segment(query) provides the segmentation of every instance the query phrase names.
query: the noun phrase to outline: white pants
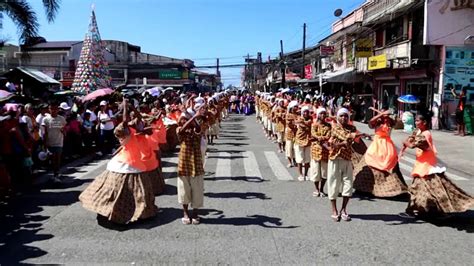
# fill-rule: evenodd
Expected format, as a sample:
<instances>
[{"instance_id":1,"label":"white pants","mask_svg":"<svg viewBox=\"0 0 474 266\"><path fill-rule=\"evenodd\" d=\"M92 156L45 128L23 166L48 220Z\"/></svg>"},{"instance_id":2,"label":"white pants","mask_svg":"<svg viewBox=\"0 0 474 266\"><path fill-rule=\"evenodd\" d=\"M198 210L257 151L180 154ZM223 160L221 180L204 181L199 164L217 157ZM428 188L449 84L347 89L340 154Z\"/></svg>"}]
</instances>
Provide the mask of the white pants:
<instances>
[{"instance_id":1,"label":"white pants","mask_svg":"<svg viewBox=\"0 0 474 266\"><path fill-rule=\"evenodd\" d=\"M337 199L339 192L342 191L342 197L348 197L352 196L353 186L353 175L352 162L344 159L337 158L334 160L329 160L328 165L328 176L327 180L328 188L328 197L331 201Z\"/></svg>"},{"instance_id":2,"label":"white pants","mask_svg":"<svg viewBox=\"0 0 474 266\"><path fill-rule=\"evenodd\" d=\"M181 204L191 204L191 208L200 208L203 206L204 194L204 185L203 176L199 176L195 177L178 177L177 180L178 202Z\"/></svg>"},{"instance_id":3,"label":"white pants","mask_svg":"<svg viewBox=\"0 0 474 266\"><path fill-rule=\"evenodd\" d=\"M306 147L295 144L294 147L295 159L296 163L301 164L309 164L311 159L311 157L310 146L306 146Z\"/></svg>"},{"instance_id":4,"label":"white pants","mask_svg":"<svg viewBox=\"0 0 474 266\"><path fill-rule=\"evenodd\" d=\"M293 159L295 158L294 149L294 141L290 140L286 140L285 145L285 149L286 157L291 158L289 159Z\"/></svg>"},{"instance_id":5,"label":"white pants","mask_svg":"<svg viewBox=\"0 0 474 266\"><path fill-rule=\"evenodd\" d=\"M327 179L328 163L327 161L317 161L312 159L311 161L310 168L310 180L314 182L318 182L322 180L320 179Z\"/></svg>"}]
</instances>

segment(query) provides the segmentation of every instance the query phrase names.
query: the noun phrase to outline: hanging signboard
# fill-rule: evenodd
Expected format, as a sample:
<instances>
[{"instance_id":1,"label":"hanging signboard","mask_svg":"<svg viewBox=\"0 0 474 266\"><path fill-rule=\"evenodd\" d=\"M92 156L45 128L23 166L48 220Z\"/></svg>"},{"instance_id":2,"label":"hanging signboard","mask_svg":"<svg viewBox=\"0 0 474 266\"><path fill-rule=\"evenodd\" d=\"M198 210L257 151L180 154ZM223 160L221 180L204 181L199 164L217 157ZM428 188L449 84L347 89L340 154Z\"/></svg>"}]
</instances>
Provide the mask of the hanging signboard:
<instances>
[{"instance_id":1,"label":"hanging signboard","mask_svg":"<svg viewBox=\"0 0 474 266\"><path fill-rule=\"evenodd\" d=\"M364 57L372 57L373 41L372 39L365 38L367 39L358 39L355 44L355 57L361 58Z\"/></svg>"},{"instance_id":2,"label":"hanging signboard","mask_svg":"<svg viewBox=\"0 0 474 266\"><path fill-rule=\"evenodd\" d=\"M386 54L381 54L381 55L369 57L368 70L373 70L386 68L387 66L387 59Z\"/></svg>"},{"instance_id":3,"label":"hanging signboard","mask_svg":"<svg viewBox=\"0 0 474 266\"><path fill-rule=\"evenodd\" d=\"M312 79L313 77L313 69L311 65L307 65L303 68L305 68L305 77L303 78L308 79Z\"/></svg>"},{"instance_id":4,"label":"hanging signboard","mask_svg":"<svg viewBox=\"0 0 474 266\"><path fill-rule=\"evenodd\" d=\"M334 55L334 46L329 46L321 45L320 48L320 55L323 56L329 56Z\"/></svg>"},{"instance_id":5,"label":"hanging signboard","mask_svg":"<svg viewBox=\"0 0 474 266\"><path fill-rule=\"evenodd\" d=\"M181 79L182 77L182 72L177 70L160 70L159 73L159 79Z\"/></svg>"}]
</instances>

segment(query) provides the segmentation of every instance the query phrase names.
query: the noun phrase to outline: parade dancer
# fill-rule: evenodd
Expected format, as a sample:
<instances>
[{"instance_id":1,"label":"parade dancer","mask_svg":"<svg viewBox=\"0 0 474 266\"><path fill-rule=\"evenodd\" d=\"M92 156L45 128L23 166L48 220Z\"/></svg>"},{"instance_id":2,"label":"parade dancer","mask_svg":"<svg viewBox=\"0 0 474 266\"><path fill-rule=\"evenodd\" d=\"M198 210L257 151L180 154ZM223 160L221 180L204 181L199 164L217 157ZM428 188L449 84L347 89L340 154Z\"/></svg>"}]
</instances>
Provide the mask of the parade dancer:
<instances>
[{"instance_id":1,"label":"parade dancer","mask_svg":"<svg viewBox=\"0 0 474 266\"><path fill-rule=\"evenodd\" d=\"M403 217L428 216L446 216L450 213L455 213L464 212L474 205L474 198L469 195L447 178L445 174L446 168L437 166L437 160L436 155L437 151L433 141L431 133L428 129L428 120L422 115L418 115L415 120L416 130L411 136L407 138L403 144L405 148L416 149L416 159L412 173L413 181L409 188L410 197L410 201L405 213L399 215ZM400 155L403 156L403 149Z\"/></svg>"},{"instance_id":2,"label":"parade dancer","mask_svg":"<svg viewBox=\"0 0 474 266\"><path fill-rule=\"evenodd\" d=\"M298 178L299 181L305 181L308 177L308 173L310 165L311 157L310 143L311 125L312 122L310 114L310 108L307 106L303 106L301 110L301 115L296 122L297 130L295 138L294 153L295 151L295 159L298 166L299 177Z\"/></svg>"},{"instance_id":3,"label":"parade dancer","mask_svg":"<svg viewBox=\"0 0 474 266\"><path fill-rule=\"evenodd\" d=\"M177 132L180 143L180 148L178 166L178 178L177 182L178 196L178 202L182 204L184 215L181 220L183 224L200 224L200 219L198 216L198 209L203 206L204 194L204 182L203 177L204 173L203 160L201 149L202 129L201 125L197 123L198 119L205 115L205 108L200 108L195 112L191 110L183 113L180 118ZM189 204L194 209L191 217L188 208Z\"/></svg>"},{"instance_id":4,"label":"parade dancer","mask_svg":"<svg viewBox=\"0 0 474 266\"><path fill-rule=\"evenodd\" d=\"M279 153L283 153L285 147L284 146L284 142L285 122L285 113L286 111L284 107L284 100L279 98L278 103L278 104L274 112L275 116L277 141L279 148Z\"/></svg>"},{"instance_id":5,"label":"parade dancer","mask_svg":"<svg viewBox=\"0 0 474 266\"><path fill-rule=\"evenodd\" d=\"M107 165L107 169L100 175L80 194L79 198L84 208L97 213L99 222L104 218L111 222L119 224L125 224L139 220L152 217L157 214L158 208L154 203L154 199L152 179L155 174L158 163L155 156L146 156L152 152L152 143L147 143L143 135L145 132L129 127L128 123L130 120L127 110L127 102L124 98L123 105L123 122L118 125L114 131L115 136L119 139L121 146Z\"/></svg>"},{"instance_id":6,"label":"parade dancer","mask_svg":"<svg viewBox=\"0 0 474 266\"><path fill-rule=\"evenodd\" d=\"M213 102L212 98L210 98L209 103L208 115L209 121L209 132L207 137L208 141L208 145L213 145L214 143L214 138L216 138L216 140L219 133L219 125L218 118L219 114L216 107Z\"/></svg>"},{"instance_id":7,"label":"parade dancer","mask_svg":"<svg viewBox=\"0 0 474 266\"><path fill-rule=\"evenodd\" d=\"M320 106L316 111L317 119L316 123L313 123L311 130L311 163L310 167L311 171L311 181L313 181L315 186L315 191L313 192L313 196L318 197L326 197L327 195L323 191L327 178L329 149L327 149L328 145L327 142L329 141L331 133L331 125L325 121L326 117L326 109Z\"/></svg>"},{"instance_id":8,"label":"parade dancer","mask_svg":"<svg viewBox=\"0 0 474 266\"><path fill-rule=\"evenodd\" d=\"M394 144L390 137L391 130L395 123L395 121L389 117L391 111L379 111L374 108L370 108L379 113L369 121L369 128L375 128L375 135L371 144L359 162L354 164L354 188L358 191L369 193L378 197L391 197L407 193L407 185L404 180L403 176L399 169L397 152Z\"/></svg>"},{"instance_id":9,"label":"parade dancer","mask_svg":"<svg viewBox=\"0 0 474 266\"><path fill-rule=\"evenodd\" d=\"M286 166L289 168L296 166L295 155L294 151L295 139L296 134L297 130L296 124L298 109L297 110L298 102L296 101L291 101L288 105L287 109L287 113L285 117L285 151L289 164Z\"/></svg>"},{"instance_id":10,"label":"parade dancer","mask_svg":"<svg viewBox=\"0 0 474 266\"><path fill-rule=\"evenodd\" d=\"M345 108L340 108L337 114L337 123L332 125L330 142L330 149L328 165L328 177L327 181L328 187L328 197L331 202L332 210L331 218L338 222L341 218L345 221L350 221L351 219L347 211L347 207L349 200L352 195L353 185L353 172L351 160L352 153L351 146L352 142L357 136L355 127L349 124L349 111ZM343 202L340 210L337 209L337 198L340 191L342 191Z\"/></svg>"}]
</instances>

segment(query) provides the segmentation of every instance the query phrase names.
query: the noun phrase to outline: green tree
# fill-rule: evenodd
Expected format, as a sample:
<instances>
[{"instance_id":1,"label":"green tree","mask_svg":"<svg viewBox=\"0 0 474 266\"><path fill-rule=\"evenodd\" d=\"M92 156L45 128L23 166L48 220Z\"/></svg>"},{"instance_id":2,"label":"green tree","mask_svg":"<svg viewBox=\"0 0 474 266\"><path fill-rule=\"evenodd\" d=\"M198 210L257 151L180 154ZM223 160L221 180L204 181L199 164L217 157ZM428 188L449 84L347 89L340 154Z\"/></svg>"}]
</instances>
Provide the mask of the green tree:
<instances>
[{"instance_id":1,"label":"green tree","mask_svg":"<svg viewBox=\"0 0 474 266\"><path fill-rule=\"evenodd\" d=\"M29 2L25 0L0 0L0 12L4 14L10 18L18 28L19 38L19 43L22 45L29 45L31 41L38 37L38 33L39 25L36 12L33 9ZM59 8L60 0L42 0L48 22L53 22Z\"/></svg>"}]
</instances>

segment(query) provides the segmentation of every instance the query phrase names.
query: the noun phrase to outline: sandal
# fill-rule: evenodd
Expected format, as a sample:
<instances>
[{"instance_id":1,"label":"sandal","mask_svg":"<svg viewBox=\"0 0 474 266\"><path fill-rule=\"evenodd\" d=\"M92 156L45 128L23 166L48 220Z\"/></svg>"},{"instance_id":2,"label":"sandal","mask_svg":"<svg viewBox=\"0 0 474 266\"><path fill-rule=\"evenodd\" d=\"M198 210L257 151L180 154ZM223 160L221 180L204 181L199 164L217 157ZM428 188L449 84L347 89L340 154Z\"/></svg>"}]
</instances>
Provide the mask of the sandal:
<instances>
[{"instance_id":1,"label":"sandal","mask_svg":"<svg viewBox=\"0 0 474 266\"><path fill-rule=\"evenodd\" d=\"M320 193L316 191L315 190L312 194L313 197L320 197Z\"/></svg>"},{"instance_id":2,"label":"sandal","mask_svg":"<svg viewBox=\"0 0 474 266\"><path fill-rule=\"evenodd\" d=\"M338 215L333 215L335 214L331 215L331 218L334 220L332 221L339 222L341 217Z\"/></svg>"},{"instance_id":3,"label":"sandal","mask_svg":"<svg viewBox=\"0 0 474 266\"><path fill-rule=\"evenodd\" d=\"M192 219L192 223L193 225L197 225L200 224L200 219L201 218L197 217Z\"/></svg>"},{"instance_id":4,"label":"sandal","mask_svg":"<svg viewBox=\"0 0 474 266\"><path fill-rule=\"evenodd\" d=\"M345 221L351 221L351 216L350 218L349 214L341 214L341 219Z\"/></svg>"},{"instance_id":5,"label":"sandal","mask_svg":"<svg viewBox=\"0 0 474 266\"><path fill-rule=\"evenodd\" d=\"M287 168L292 168L293 166L293 164L289 164L288 163Z\"/></svg>"},{"instance_id":6,"label":"sandal","mask_svg":"<svg viewBox=\"0 0 474 266\"><path fill-rule=\"evenodd\" d=\"M327 196L327 194L323 192L321 192L319 196L322 198L328 197Z\"/></svg>"},{"instance_id":7,"label":"sandal","mask_svg":"<svg viewBox=\"0 0 474 266\"><path fill-rule=\"evenodd\" d=\"M182 224L187 225L191 224L191 219L189 218L183 217L182 219L181 217Z\"/></svg>"}]
</instances>

